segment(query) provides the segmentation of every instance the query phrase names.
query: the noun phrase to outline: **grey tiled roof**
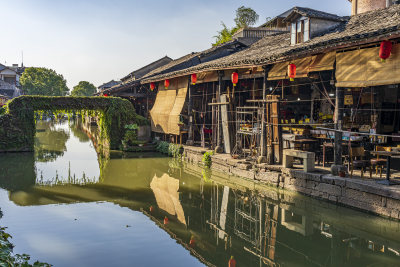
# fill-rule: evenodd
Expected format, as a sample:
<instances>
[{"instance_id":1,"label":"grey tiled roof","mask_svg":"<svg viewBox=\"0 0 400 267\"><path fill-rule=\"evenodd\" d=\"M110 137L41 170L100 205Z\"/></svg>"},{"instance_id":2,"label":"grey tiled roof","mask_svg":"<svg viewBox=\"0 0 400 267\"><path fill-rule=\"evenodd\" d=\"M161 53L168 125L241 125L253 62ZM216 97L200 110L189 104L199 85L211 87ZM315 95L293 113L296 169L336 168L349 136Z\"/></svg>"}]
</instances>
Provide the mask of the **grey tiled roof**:
<instances>
[{"instance_id":1,"label":"grey tiled roof","mask_svg":"<svg viewBox=\"0 0 400 267\"><path fill-rule=\"evenodd\" d=\"M293 15L297 13L298 14L305 17L322 19L336 21L346 21L348 17L341 17L337 15L317 10L309 8L301 7L294 7L292 11L284 20L285 21L290 20L290 19Z\"/></svg>"},{"instance_id":2,"label":"grey tiled roof","mask_svg":"<svg viewBox=\"0 0 400 267\"><path fill-rule=\"evenodd\" d=\"M307 42L295 45L290 45L290 34L284 33L265 37L248 48L231 55L215 60L200 64L190 68L154 76L149 79L143 80L142 83L146 83L155 80L160 80L169 77L174 77L186 75L195 72L223 69L266 65L284 61L290 59L297 58L312 54L317 54L336 49L339 47L350 47L361 42L376 42L382 39L400 38L400 5L395 5L388 8L373 11L353 16L347 21L342 22L337 27L322 35L314 38Z\"/></svg>"}]
</instances>

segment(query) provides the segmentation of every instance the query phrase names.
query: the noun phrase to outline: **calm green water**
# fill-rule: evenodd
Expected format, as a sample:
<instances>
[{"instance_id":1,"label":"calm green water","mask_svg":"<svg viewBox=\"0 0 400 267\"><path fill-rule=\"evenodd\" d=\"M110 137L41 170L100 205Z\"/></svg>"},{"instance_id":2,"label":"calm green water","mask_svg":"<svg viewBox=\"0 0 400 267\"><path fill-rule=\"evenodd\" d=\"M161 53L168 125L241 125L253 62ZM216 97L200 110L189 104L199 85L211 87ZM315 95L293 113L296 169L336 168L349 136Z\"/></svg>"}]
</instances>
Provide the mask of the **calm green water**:
<instances>
[{"instance_id":1,"label":"calm green water","mask_svg":"<svg viewBox=\"0 0 400 267\"><path fill-rule=\"evenodd\" d=\"M202 266L206 264L226 267L231 254L235 257L238 266L400 266L400 224L395 222L308 198L292 193L278 192L271 188L203 171L198 167L182 164L156 154L135 155L115 155L109 160L99 159L90 140L76 125L39 122L35 153L0 155L0 207L3 213L0 225L7 226L17 253L28 253L35 260L45 261L56 266ZM169 223L163 224L166 216Z\"/></svg>"}]
</instances>

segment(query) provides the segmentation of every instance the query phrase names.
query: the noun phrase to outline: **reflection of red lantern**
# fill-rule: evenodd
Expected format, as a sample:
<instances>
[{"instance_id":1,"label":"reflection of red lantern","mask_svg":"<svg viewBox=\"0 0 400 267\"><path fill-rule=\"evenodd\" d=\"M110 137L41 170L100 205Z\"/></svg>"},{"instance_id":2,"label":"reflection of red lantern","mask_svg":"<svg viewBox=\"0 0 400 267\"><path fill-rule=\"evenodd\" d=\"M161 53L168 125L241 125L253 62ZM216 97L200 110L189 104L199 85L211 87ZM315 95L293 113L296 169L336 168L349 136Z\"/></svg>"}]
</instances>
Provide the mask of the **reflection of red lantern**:
<instances>
[{"instance_id":1,"label":"reflection of red lantern","mask_svg":"<svg viewBox=\"0 0 400 267\"><path fill-rule=\"evenodd\" d=\"M164 82L165 89L169 89L168 88L170 84L170 80L168 79L167 78Z\"/></svg>"},{"instance_id":2,"label":"reflection of red lantern","mask_svg":"<svg viewBox=\"0 0 400 267\"><path fill-rule=\"evenodd\" d=\"M290 81L294 81L294 79L296 76L296 65L294 64L289 64L288 67L288 75L290 79Z\"/></svg>"},{"instance_id":3,"label":"reflection of red lantern","mask_svg":"<svg viewBox=\"0 0 400 267\"><path fill-rule=\"evenodd\" d=\"M197 81L197 73L196 75L195 73L191 75L191 79L192 85L195 85Z\"/></svg>"},{"instance_id":4,"label":"reflection of red lantern","mask_svg":"<svg viewBox=\"0 0 400 267\"><path fill-rule=\"evenodd\" d=\"M231 258L228 263L228 266L231 267L236 267L236 261L232 255Z\"/></svg>"},{"instance_id":5,"label":"reflection of red lantern","mask_svg":"<svg viewBox=\"0 0 400 267\"><path fill-rule=\"evenodd\" d=\"M153 82L151 83L150 84L150 88L152 92L154 90L156 86L154 82Z\"/></svg>"},{"instance_id":6,"label":"reflection of red lantern","mask_svg":"<svg viewBox=\"0 0 400 267\"><path fill-rule=\"evenodd\" d=\"M107 94L102 95L105 97L106 97L110 96Z\"/></svg>"},{"instance_id":7,"label":"reflection of red lantern","mask_svg":"<svg viewBox=\"0 0 400 267\"><path fill-rule=\"evenodd\" d=\"M238 74L237 72L233 72L231 76L231 81L232 79L233 86L236 86L239 80Z\"/></svg>"},{"instance_id":8,"label":"reflection of red lantern","mask_svg":"<svg viewBox=\"0 0 400 267\"><path fill-rule=\"evenodd\" d=\"M196 245L196 243L193 235L190 240L189 244L193 249Z\"/></svg>"},{"instance_id":9,"label":"reflection of red lantern","mask_svg":"<svg viewBox=\"0 0 400 267\"><path fill-rule=\"evenodd\" d=\"M380 45L379 57L381 58L382 62L383 62L388 58L390 57L392 48L392 42L390 41L382 41Z\"/></svg>"},{"instance_id":10,"label":"reflection of red lantern","mask_svg":"<svg viewBox=\"0 0 400 267\"><path fill-rule=\"evenodd\" d=\"M169 220L165 215L164 221L164 225L167 225L169 221Z\"/></svg>"}]
</instances>

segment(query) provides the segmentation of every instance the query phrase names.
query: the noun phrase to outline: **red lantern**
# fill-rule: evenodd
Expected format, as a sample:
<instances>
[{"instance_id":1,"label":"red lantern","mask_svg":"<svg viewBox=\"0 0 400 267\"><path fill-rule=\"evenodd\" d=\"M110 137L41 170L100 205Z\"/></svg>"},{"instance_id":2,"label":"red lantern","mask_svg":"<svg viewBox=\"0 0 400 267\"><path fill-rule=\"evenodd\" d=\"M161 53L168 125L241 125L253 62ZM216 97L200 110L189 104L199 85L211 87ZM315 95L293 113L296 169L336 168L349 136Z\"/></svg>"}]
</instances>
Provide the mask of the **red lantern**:
<instances>
[{"instance_id":1,"label":"red lantern","mask_svg":"<svg viewBox=\"0 0 400 267\"><path fill-rule=\"evenodd\" d=\"M231 81L232 79L233 86L236 86L239 80L238 74L237 72L233 72L231 76Z\"/></svg>"},{"instance_id":2,"label":"red lantern","mask_svg":"<svg viewBox=\"0 0 400 267\"><path fill-rule=\"evenodd\" d=\"M169 220L165 215L164 221L164 225L167 225L169 221Z\"/></svg>"},{"instance_id":3,"label":"red lantern","mask_svg":"<svg viewBox=\"0 0 400 267\"><path fill-rule=\"evenodd\" d=\"M390 41L382 41L380 45L379 57L381 58L382 62L383 62L388 58L390 57L392 48L392 42Z\"/></svg>"},{"instance_id":4,"label":"red lantern","mask_svg":"<svg viewBox=\"0 0 400 267\"><path fill-rule=\"evenodd\" d=\"M154 90L156 86L154 82L153 82L151 83L150 84L150 88L152 92Z\"/></svg>"},{"instance_id":5,"label":"red lantern","mask_svg":"<svg viewBox=\"0 0 400 267\"><path fill-rule=\"evenodd\" d=\"M232 255L231 258L228 263L228 266L231 267L236 267L236 261Z\"/></svg>"},{"instance_id":6,"label":"red lantern","mask_svg":"<svg viewBox=\"0 0 400 267\"><path fill-rule=\"evenodd\" d=\"M105 97L106 97L110 96L107 94L102 95Z\"/></svg>"},{"instance_id":7,"label":"red lantern","mask_svg":"<svg viewBox=\"0 0 400 267\"><path fill-rule=\"evenodd\" d=\"M168 88L170 84L170 80L168 79L167 78L164 82L165 89L169 89Z\"/></svg>"},{"instance_id":8,"label":"red lantern","mask_svg":"<svg viewBox=\"0 0 400 267\"><path fill-rule=\"evenodd\" d=\"M290 81L294 81L294 79L296 76L296 65L294 64L289 64L288 67L288 75L290 79Z\"/></svg>"},{"instance_id":9,"label":"red lantern","mask_svg":"<svg viewBox=\"0 0 400 267\"><path fill-rule=\"evenodd\" d=\"M155 211L154 210L153 206L150 206L149 211L151 212Z\"/></svg>"},{"instance_id":10,"label":"red lantern","mask_svg":"<svg viewBox=\"0 0 400 267\"><path fill-rule=\"evenodd\" d=\"M195 73L191 75L191 79L192 85L195 85L197 81L197 73L196 75Z\"/></svg>"}]
</instances>

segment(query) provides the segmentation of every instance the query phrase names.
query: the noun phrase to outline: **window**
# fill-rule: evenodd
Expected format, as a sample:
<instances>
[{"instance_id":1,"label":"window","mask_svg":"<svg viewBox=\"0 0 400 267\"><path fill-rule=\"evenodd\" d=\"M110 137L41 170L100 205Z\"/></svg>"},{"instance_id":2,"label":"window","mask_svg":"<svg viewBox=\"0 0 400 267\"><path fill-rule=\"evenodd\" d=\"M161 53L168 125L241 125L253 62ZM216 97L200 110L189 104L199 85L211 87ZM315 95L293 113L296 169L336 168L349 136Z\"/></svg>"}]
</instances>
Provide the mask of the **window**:
<instances>
[{"instance_id":1,"label":"window","mask_svg":"<svg viewBox=\"0 0 400 267\"><path fill-rule=\"evenodd\" d=\"M305 19L292 23L291 30L291 43L292 45L308 41L310 38L309 39L309 34L310 24L309 19Z\"/></svg>"}]
</instances>

